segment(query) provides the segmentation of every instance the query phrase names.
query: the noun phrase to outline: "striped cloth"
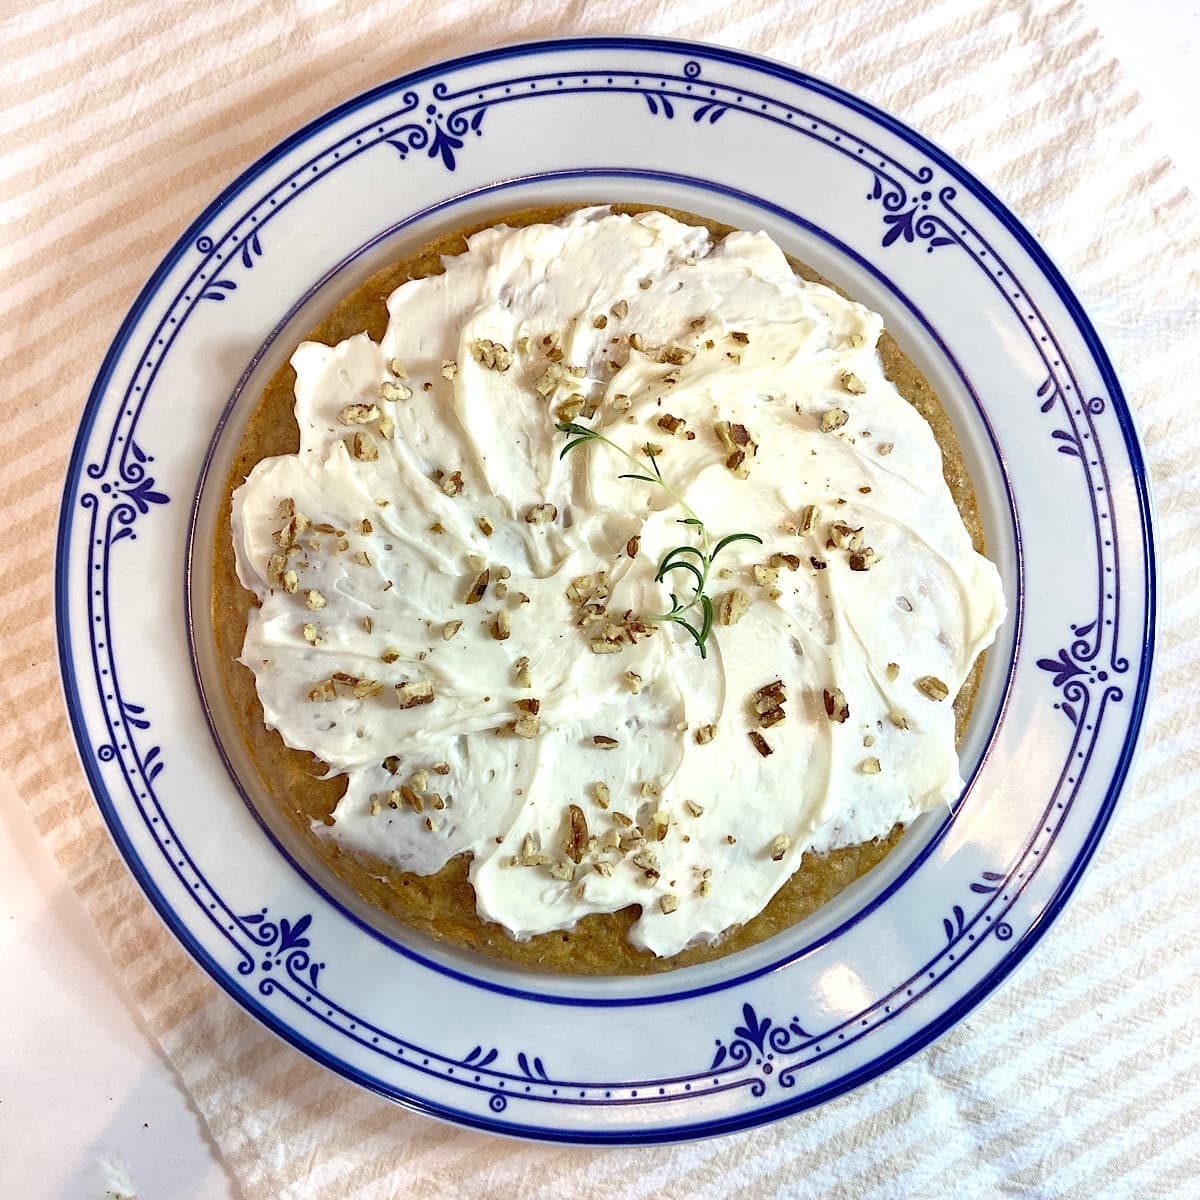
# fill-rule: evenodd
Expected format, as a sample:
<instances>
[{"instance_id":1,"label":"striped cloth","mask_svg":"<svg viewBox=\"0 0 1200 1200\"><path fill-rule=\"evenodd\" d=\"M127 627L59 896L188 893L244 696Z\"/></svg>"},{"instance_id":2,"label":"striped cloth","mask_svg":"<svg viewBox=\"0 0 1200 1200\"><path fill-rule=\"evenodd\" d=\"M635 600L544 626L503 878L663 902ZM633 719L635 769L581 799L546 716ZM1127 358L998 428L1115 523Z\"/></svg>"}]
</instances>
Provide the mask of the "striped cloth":
<instances>
[{"instance_id":1,"label":"striped cloth","mask_svg":"<svg viewBox=\"0 0 1200 1200\"><path fill-rule=\"evenodd\" d=\"M0 298L4 374L0 652L0 760L95 922L147 1023L176 1067L248 1200L489 1195L925 1197L1198 1195L1200 925L1195 904L1200 849L1200 748L1191 717L1200 698L1200 431L1185 373L1200 334L1200 223L1107 49L1073 0L810 0L802 6L712 1L603 0L566 4L312 0L216 0L186 7L154 0L9 0L0 19L3 71ZM933 136L1004 195L1067 271L1107 340L1138 412L1157 486L1165 592L1157 691L1135 778L1091 872L1053 934L997 995L915 1060L821 1110L733 1137L687 1147L594 1151L501 1141L405 1113L332 1077L256 1026L193 966L144 903L105 835L75 763L55 676L51 594L56 507L74 425L104 350L138 288L193 214L233 175L288 132L354 92L435 59L513 39L630 30L721 41L789 61L858 91Z\"/></svg>"}]
</instances>

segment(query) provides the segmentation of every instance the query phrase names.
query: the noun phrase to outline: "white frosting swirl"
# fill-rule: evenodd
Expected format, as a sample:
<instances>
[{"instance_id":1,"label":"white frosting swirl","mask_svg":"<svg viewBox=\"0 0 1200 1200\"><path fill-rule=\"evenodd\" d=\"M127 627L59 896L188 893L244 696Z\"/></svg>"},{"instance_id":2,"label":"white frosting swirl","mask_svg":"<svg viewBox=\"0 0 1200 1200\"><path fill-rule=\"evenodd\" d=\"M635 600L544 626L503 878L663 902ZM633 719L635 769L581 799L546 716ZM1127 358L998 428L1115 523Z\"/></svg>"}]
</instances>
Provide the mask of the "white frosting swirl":
<instances>
[{"instance_id":1,"label":"white frosting swirl","mask_svg":"<svg viewBox=\"0 0 1200 1200\"><path fill-rule=\"evenodd\" d=\"M299 453L260 461L233 499L238 574L262 605L250 614L242 660L254 673L267 724L348 780L327 836L425 875L467 852L480 915L518 936L570 927L584 914L642 905L632 941L664 957L754 917L795 870L803 853L870 840L957 796L960 786L951 700L1005 615L998 571L974 550L942 477L940 452L930 428L885 378L876 349L882 319L862 306L800 279L766 234L734 233L715 245L706 231L653 212L629 218L593 208L556 223L478 232L440 275L405 283L388 300L390 323L380 345L361 334L333 347L304 342L294 354ZM616 653L591 652L606 623L581 626L568 589L578 575L605 576L609 622L670 609L669 590L691 597L680 571L654 581L663 554L700 536L665 488L617 476L634 468L608 445L590 441L565 456L555 410L575 392L597 406L588 423L634 455L649 440L668 485L705 522L709 544L738 531L763 539L729 545L716 560L706 588L715 600L739 586L753 601L738 622L713 626L704 659L684 629L665 622ZM743 424L757 444L747 478L737 478L715 424ZM753 695L779 678L786 691L783 722L761 729ZM860 530L877 560L855 570L833 524ZM285 565L277 558L281 500L304 516ZM594 841L577 866L564 850L574 804ZM752 574L774 554L797 555L800 565L760 584ZM532 738L510 731L527 699L541 702ZM401 683L431 686L433 702L401 708ZM463 603L482 559L492 574L482 601ZM827 716L824 692L842 691L850 714L841 724ZM507 370L486 366L488 340L512 353ZM534 506L553 505L557 516L539 525L525 518ZM949 698L932 700L915 681L941 681ZM657 424L665 414L687 422L674 434ZM508 614L510 637L496 640L499 614ZM763 758L749 733L755 730L773 750ZM711 723L716 736L700 745L695 732Z\"/></svg>"}]
</instances>

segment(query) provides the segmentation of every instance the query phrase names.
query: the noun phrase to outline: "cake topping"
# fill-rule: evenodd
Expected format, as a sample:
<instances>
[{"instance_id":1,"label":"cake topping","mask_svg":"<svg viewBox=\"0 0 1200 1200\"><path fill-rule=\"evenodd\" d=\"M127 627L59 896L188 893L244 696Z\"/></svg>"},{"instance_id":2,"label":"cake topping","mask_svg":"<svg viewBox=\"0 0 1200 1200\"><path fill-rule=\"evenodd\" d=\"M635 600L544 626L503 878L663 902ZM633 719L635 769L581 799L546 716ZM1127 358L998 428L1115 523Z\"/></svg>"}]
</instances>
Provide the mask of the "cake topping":
<instances>
[{"instance_id":1,"label":"cake topping","mask_svg":"<svg viewBox=\"0 0 1200 1200\"><path fill-rule=\"evenodd\" d=\"M299 453L261 461L234 499L238 575L261 603L250 615L242 660L255 672L267 724L347 778L346 792L320 836L424 874L467 852L480 915L519 936L568 927L586 913L640 905L633 943L666 956L753 917L788 877L804 852L864 841L954 798L959 787L953 712L950 700L1004 614L996 569L975 553L942 478L934 434L885 377L876 350L882 322L865 308L795 276L767 236L737 232L716 245L705 231L653 213L631 218L588 209L556 224L481 231L441 274L403 284L388 300L390 322L379 344L360 334L334 347L305 342L294 354Z\"/></svg>"}]
</instances>

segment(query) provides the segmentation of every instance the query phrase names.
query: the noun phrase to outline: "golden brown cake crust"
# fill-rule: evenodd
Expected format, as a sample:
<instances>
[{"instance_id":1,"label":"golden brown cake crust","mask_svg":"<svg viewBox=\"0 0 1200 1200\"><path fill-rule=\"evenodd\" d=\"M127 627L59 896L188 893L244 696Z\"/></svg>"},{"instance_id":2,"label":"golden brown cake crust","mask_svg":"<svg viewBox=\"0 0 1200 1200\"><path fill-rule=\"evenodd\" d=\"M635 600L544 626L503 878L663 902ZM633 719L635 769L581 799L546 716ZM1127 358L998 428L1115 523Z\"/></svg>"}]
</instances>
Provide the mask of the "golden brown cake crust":
<instances>
[{"instance_id":1,"label":"golden brown cake crust","mask_svg":"<svg viewBox=\"0 0 1200 1200\"><path fill-rule=\"evenodd\" d=\"M226 482L214 531L212 617L220 669L227 699L265 790L324 863L366 900L402 923L440 940L529 968L578 974L638 974L656 972L707 961L746 948L788 928L816 910L881 861L901 837L899 825L884 839L819 855L806 853L798 870L756 918L730 931L715 946L695 946L665 960L631 946L626 935L639 914L637 908L585 916L573 929L516 940L478 916L466 856L456 857L432 877L403 872L380 859L346 853L331 839L312 833L313 820L327 823L346 785L343 778L321 779L322 764L310 754L287 748L277 733L265 727L252 673L238 663L253 597L238 582L230 533L231 496L260 459L298 451L298 433L293 417L295 371L286 363L271 380L251 415ZM346 297L305 339L333 345L363 330L379 341L387 325L386 299L402 282L441 272L441 257L464 252L469 234L496 224L522 225L558 220L580 204L525 209L469 227L425 245L419 253L383 269ZM942 449L944 476L977 550L983 551L983 533L974 493L952 424L926 379L885 331L878 347L888 378L930 424ZM655 208L684 222L706 226L718 239L733 230L729 226L660 206L611 204L614 212L633 214ZM978 687L982 658L975 666L954 704L960 741ZM834 285L806 266L791 259L794 270L805 279Z\"/></svg>"}]
</instances>

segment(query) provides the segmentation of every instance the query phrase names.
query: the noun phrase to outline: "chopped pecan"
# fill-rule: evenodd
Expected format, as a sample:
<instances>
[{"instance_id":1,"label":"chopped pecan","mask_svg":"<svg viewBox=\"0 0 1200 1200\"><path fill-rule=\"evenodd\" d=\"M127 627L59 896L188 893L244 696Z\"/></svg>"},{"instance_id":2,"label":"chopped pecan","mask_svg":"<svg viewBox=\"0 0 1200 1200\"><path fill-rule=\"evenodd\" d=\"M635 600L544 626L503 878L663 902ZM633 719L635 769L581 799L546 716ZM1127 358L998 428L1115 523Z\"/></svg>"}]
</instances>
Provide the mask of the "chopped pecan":
<instances>
[{"instance_id":1,"label":"chopped pecan","mask_svg":"<svg viewBox=\"0 0 1200 1200\"><path fill-rule=\"evenodd\" d=\"M823 691L823 702L825 711L828 717L836 723L843 723L849 718L849 709L844 693L837 687Z\"/></svg>"},{"instance_id":2,"label":"chopped pecan","mask_svg":"<svg viewBox=\"0 0 1200 1200\"><path fill-rule=\"evenodd\" d=\"M855 528L842 522L835 522L830 527L831 540L835 548L856 552L862 550L862 527Z\"/></svg>"},{"instance_id":3,"label":"chopped pecan","mask_svg":"<svg viewBox=\"0 0 1200 1200\"><path fill-rule=\"evenodd\" d=\"M593 575L585 574L573 578L565 592L566 597L572 604L580 604L587 600L592 593L594 582Z\"/></svg>"},{"instance_id":4,"label":"chopped pecan","mask_svg":"<svg viewBox=\"0 0 1200 1200\"><path fill-rule=\"evenodd\" d=\"M926 675L915 680L915 687L931 700L939 702L945 700L949 694L949 690L946 684L936 677Z\"/></svg>"},{"instance_id":5,"label":"chopped pecan","mask_svg":"<svg viewBox=\"0 0 1200 1200\"><path fill-rule=\"evenodd\" d=\"M400 709L407 709L431 703L435 699L432 684L427 681L417 681L396 684L395 689Z\"/></svg>"},{"instance_id":6,"label":"chopped pecan","mask_svg":"<svg viewBox=\"0 0 1200 1200\"><path fill-rule=\"evenodd\" d=\"M514 721L511 727L513 732L518 736L527 739L532 739L540 732L540 719L536 713L524 713Z\"/></svg>"},{"instance_id":7,"label":"chopped pecan","mask_svg":"<svg viewBox=\"0 0 1200 1200\"><path fill-rule=\"evenodd\" d=\"M752 743L760 755L765 758L769 756L773 753L773 749L762 735L755 730L751 730L748 735Z\"/></svg>"},{"instance_id":8,"label":"chopped pecan","mask_svg":"<svg viewBox=\"0 0 1200 1200\"><path fill-rule=\"evenodd\" d=\"M573 393L559 403L555 410L555 415L561 422L573 422L584 407L586 402L584 396L578 393Z\"/></svg>"},{"instance_id":9,"label":"chopped pecan","mask_svg":"<svg viewBox=\"0 0 1200 1200\"><path fill-rule=\"evenodd\" d=\"M408 386L391 381L385 381L380 384L380 399L391 402L405 401L411 398L412 392Z\"/></svg>"},{"instance_id":10,"label":"chopped pecan","mask_svg":"<svg viewBox=\"0 0 1200 1200\"><path fill-rule=\"evenodd\" d=\"M500 372L506 372L512 364L512 354L508 347L488 339L478 339L471 344L470 349L473 357L481 366Z\"/></svg>"},{"instance_id":11,"label":"chopped pecan","mask_svg":"<svg viewBox=\"0 0 1200 1200\"><path fill-rule=\"evenodd\" d=\"M463 604L473 605L479 603L485 593L490 582L491 574L490 569L484 567L475 577L463 598Z\"/></svg>"},{"instance_id":12,"label":"chopped pecan","mask_svg":"<svg viewBox=\"0 0 1200 1200\"><path fill-rule=\"evenodd\" d=\"M751 604L751 597L744 589L736 588L719 597L716 606L716 612L718 623L728 626L736 624L745 614Z\"/></svg>"},{"instance_id":13,"label":"chopped pecan","mask_svg":"<svg viewBox=\"0 0 1200 1200\"><path fill-rule=\"evenodd\" d=\"M352 403L344 406L338 411L337 418L340 424L351 426L356 425L364 425L379 419L381 415L379 408L374 404Z\"/></svg>"},{"instance_id":14,"label":"chopped pecan","mask_svg":"<svg viewBox=\"0 0 1200 1200\"><path fill-rule=\"evenodd\" d=\"M580 807L575 804L569 804L566 811L567 835L564 845L564 852L576 865L581 862L588 839L588 828L585 815Z\"/></svg>"},{"instance_id":15,"label":"chopped pecan","mask_svg":"<svg viewBox=\"0 0 1200 1200\"><path fill-rule=\"evenodd\" d=\"M658 362L678 366L687 365L695 356L695 351L675 343L671 343L659 349Z\"/></svg>"},{"instance_id":16,"label":"chopped pecan","mask_svg":"<svg viewBox=\"0 0 1200 1200\"><path fill-rule=\"evenodd\" d=\"M871 546L863 547L861 551L853 552L849 555L848 562L851 570L861 572L867 571L876 563L881 560Z\"/></svg>"},{"instance_id":17,"label":"chopped pecan","mask_svg":"<svg viewBox=\"0 0 1200 1200\"><path fill-rule=\"evenodd\" d=\"M826 411L822 416L820 422L820 431L826 433L831 433L845 426L849 418L848 412L840 407L835 407Z\"/></svg>"},{"instance_id":18,"label":"chopped pecan","mask_svg":"<svg viewBox=\"0 0 1200 1200\"><path fill-rule=\"evenodd\" d=\"M748 477L750 459L757 453L757 444L745 425L723 421L717 421L714 427L718 437L729 454L724 465L738 478L744 479Z\"/></svg>"}]
</instances>

